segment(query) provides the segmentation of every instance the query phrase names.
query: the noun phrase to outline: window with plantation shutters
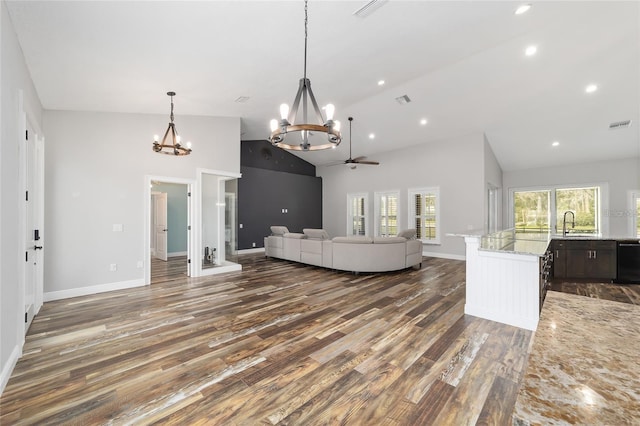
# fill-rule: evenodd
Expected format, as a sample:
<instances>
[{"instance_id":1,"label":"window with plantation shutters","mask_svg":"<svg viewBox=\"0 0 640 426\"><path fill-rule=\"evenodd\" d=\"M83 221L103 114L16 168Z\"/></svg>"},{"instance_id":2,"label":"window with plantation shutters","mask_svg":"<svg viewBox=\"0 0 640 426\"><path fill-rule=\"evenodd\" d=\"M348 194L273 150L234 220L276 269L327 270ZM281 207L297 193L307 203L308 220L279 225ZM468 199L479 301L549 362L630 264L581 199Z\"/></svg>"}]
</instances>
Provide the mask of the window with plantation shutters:
<instances>
[{"instance_id":1,"label":"window with plantation shutters","mask_svg":"<svg viewBox=\"0 0 640 426\"><path fill-rule=\"evenodd\" d=\"M368 193L356 193L354 194L347 194L347 235L363 236L367 235L368 211Z\"/></svg>"},{"instance_id":2,"label":"window with plantation shutters","mask_svg":"<svg viewBox=\"0 0 640 426\"><path fill-rule=\"evenodd\" d=\"M410 189L408 198L409 202L409 224L416 229L417 237L425 243L440 244L439 197L439 187Z\"/></svg>"},{"instance_id":3,"label":"window with plantation shutters","mask_svg":"<svg viewBox=\"0 0 640 426\"><path fill-rule=\"evenodd\" d=\"M375 236L395 236L398 232L398 208L399 194L396 190L395 192L376 192L375 195Z\"/></svg>"}]
</instances>

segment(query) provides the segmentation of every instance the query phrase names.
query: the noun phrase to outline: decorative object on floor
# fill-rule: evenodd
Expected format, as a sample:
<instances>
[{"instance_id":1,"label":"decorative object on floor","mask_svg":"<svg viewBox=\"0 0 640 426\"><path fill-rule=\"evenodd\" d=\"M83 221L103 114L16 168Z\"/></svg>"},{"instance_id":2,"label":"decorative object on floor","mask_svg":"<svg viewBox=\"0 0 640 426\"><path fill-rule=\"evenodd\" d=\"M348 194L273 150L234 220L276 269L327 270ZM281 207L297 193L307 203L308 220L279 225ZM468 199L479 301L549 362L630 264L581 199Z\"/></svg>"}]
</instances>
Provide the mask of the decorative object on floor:
<instances>
[{"instance_id":1,"label":"decorative object on floor","mask_svg":"<svg viewBox=\"0 0 640 426\"><path fill-rule=\"evenodd\" d=\"M191 147L191 142L187 142L186 147L181 146L181 139L175 127L174 120L174 116L173 107L174 109L173 97L177 94L174 92L167 92L167 94L171 99L171 106L170 121L161 143L159 141L159 136L154 134L153 150L156 152L169 155L183 156L188 155L192 152ZM166 139L171 131L171 139L172 143L168 144Z\"/></svg>"},{"instance_id":2,"label":"decorative object on floor","mask_svg":"<svg viewBox=\"0 0 640 426\"><path fill-rule=\"evenodd\" d=\"M281 120L271 119L271 134L269 140L274 145L287 150L310 151L334 148L341 143L340 125L339 121L333 119L335 108L333 104L328 104L324 107L326 114L326 122L324 119L311 88L310 81L307 77L307 50L308 28L308 1L305 0L305 24L304 76L299 80L299 87L291 110L287 104L280 105ZM311 102L317 119L317 124L309 123L307 115L308 110L307 103L309 98ZM291 141L285 142L285 138L288 133L300 134L301 141ZM298 108L302 98L302 124L295 124ZM326 133L326 140L323 139Z\"/></svg>"},{"instance_id":3,"label":"decorative object on floor","mask_svg":"<svg viewBox=\"0 0 640 426\"><path fill-rule=\"evenodd\" d=\"M351 169L355 169L358 164L371 165L379 165L380 163L376 161L365 161L366 157L362 156L354 158L352 158L352 152L351 154L352 146L352 125L353 117L348 117L349 123L349 158L343 161L338 163L330 164L331 165L345 164L350 166Z\"/></svg>"}]
</instances>

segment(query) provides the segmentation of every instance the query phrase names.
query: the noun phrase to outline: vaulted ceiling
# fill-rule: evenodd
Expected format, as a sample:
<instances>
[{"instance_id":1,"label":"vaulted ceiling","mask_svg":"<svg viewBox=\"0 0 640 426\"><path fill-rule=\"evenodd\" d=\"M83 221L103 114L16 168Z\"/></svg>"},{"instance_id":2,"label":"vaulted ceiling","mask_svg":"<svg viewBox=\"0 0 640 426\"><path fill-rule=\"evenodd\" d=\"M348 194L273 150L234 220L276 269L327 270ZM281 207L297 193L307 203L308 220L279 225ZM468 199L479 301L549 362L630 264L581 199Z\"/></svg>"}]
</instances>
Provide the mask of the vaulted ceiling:
<instances>
[{"instance_id":1,"label":"vaulted ceiling","mask_svg":"<svg viewBox=\"0 0 640 426\"><path fill-rule=\"evenodd\" d=\"M504 171L640 156L640 3L603 1L532 2L531 10L518 16L514 12L521 2L499 1L379 1L363 16L353 14L367 1L311 1L309 5L308 75L319 104L335 103L337 119L343 123L344 140L338 149L297 154L316 165L346 158L348 151L347 116L353 116L353 154L383 159L386 150L485 133ZM178 127L181 114L241 117L243 140L267 139L270 119L277 117L280 103L292 103L303 69L304 29L304 2L294 1L6 1L40 99L46 109L169 114L168 90L176 91L175 111ZM632 119L631 127L609 130L609 123ZM406 94L412 101L402 106L394 99ZM526 47L537 46L536 55L526 56ZM598 85L594 93L585 93L589 84ZM188 139L188 128L179 129Z\"/></svg>"}]
</instances>

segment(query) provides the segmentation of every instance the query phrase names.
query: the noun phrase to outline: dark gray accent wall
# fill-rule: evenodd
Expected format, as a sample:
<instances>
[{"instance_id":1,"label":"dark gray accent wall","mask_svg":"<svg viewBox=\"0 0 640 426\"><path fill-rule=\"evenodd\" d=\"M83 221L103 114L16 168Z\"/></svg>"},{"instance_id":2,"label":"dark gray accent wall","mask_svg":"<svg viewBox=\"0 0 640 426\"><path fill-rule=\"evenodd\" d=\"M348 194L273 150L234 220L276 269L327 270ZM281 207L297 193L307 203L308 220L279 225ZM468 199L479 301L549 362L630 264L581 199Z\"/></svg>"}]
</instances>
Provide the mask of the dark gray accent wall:
<instances>
[{"instance_id":1,"label":"dark gray accent wall","mask_svg":"<svg viewBox=\"0 0 640 426\"><path fill-rule=\"evenodd\" d=\"M243 141L241 152L241 170L242 178L238 180L238 250L246 249L259 248L264 246L264 237L270 234L270 225L286 225L291 232L302 232L302 228L322 228L322 179L315 176L315 166L290 153L273 146L266 141ZM264 148L270 149L271 157L265 154ZM295 170L301 173L292 173L288 170Z\"/></svg>"},{"instance_id":2,"label":"dark gray accent wall","mask_svg":"<svg viewBox=\"0 0 640 426\"><path fill-rule=\"evenodd\" d=\"M316 177L316 171L315 166L287 151L274 146L269 142L265 140L259 140L255 141L242 141L241 146L241 167L251 167L311 176Z\"/></svg>"}]
</instances>

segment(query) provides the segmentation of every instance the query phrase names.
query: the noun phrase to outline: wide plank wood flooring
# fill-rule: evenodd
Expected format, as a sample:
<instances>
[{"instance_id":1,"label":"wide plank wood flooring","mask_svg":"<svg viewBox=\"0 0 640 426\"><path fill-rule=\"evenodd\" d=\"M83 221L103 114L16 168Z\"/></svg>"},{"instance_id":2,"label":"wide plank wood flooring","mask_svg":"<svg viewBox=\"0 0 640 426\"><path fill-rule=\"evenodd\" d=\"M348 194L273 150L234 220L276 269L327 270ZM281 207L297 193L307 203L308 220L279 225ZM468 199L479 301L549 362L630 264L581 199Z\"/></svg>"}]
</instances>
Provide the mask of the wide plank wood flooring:
<instances>
[{"instance_id":1,"label":"wide plank wood flooring","mask_svg":"<svg viewBox=\"0 0 640 426\"><path fill-rule=\"evenodd\" d=\"M425 257L422 268L379 274L350 274L254 255L239 256L244 271L194 279L182 275L145 287L45 303L33 322L21 357L0 400L0 424L108 424L307 425L330 424L371 425L461 425L470 424L509 425L527 358L532 332L464 315L465 262Z\"/></svg>"}]
</instances>

